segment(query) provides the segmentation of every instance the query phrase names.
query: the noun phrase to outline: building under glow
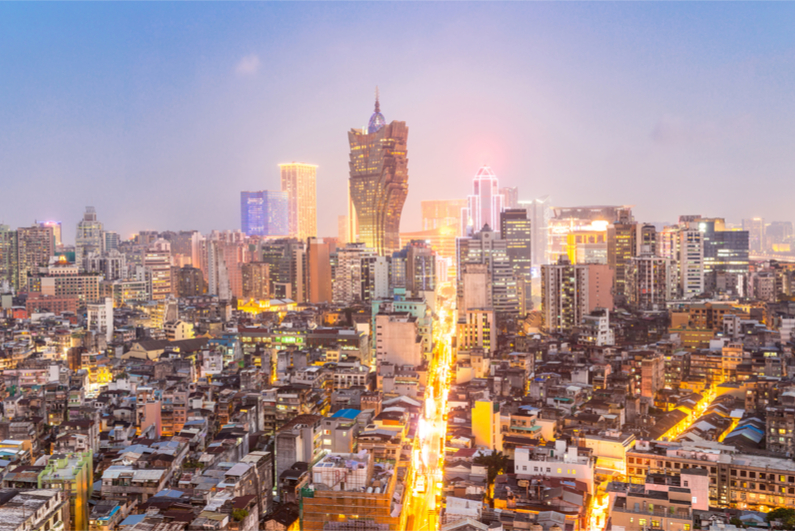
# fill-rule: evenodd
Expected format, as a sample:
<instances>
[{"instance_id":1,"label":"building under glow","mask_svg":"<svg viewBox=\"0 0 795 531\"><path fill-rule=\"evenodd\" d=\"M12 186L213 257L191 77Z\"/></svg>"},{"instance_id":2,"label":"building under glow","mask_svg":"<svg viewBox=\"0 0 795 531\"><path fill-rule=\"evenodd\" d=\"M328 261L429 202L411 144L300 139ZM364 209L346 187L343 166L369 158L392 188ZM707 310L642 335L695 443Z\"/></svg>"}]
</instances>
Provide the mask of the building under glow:
<instances>
[{"instance_id":1,"label":"building under glow","mask_svg":"<svg viewBox=\"0 0 795 531\"><path fill-rule=\"evenodd\" d=\"M280 165L281 182L282 192L286 193L288 205L288 235L303 240L309 237L317 237L317 232L316 165L294 162Z\"/></svg>"},{"instance_id":2,"label":"building under glow","mask_svg":"<svg viewBox=\"0 0 795 531\"><path fill-rule=\"evenodd\" d=\"M486 224L494 231L499 230L499 216L504 207L504 197L501 193L497 177L493 170L488 166L482 166L474 177L473 186L473 194L468 196L467 208L462 220L462 234L471 235L482 230Z\"/></svg>"},{"instance_id":3,"label":"building under glow","mask_svg":"<svg viewBox=\"0 0 795 531\"><path fill-rule=\"evenodd\" d=\"M288 223L288 193L279 191L242 191L241 196L241 230L248 236L285 236L289 230Z\"/></svg>"},{"instance_id":4,"label":"building under glow","mask_svg":"<svg viewBox=\"0 0 795 531\"><path fill-rule=\"evenodd\" d=\"M389 256L400 248L399 228L401 215L408 191L407 146L408 129L405 122L394 121L388 124L381 113L379 101L376 96L375 110L366 129L352 129L348 134L350 149L350 175L349 188L351 204L355 212L358 240L381 256Z\"/></svg>"}]
</instances>

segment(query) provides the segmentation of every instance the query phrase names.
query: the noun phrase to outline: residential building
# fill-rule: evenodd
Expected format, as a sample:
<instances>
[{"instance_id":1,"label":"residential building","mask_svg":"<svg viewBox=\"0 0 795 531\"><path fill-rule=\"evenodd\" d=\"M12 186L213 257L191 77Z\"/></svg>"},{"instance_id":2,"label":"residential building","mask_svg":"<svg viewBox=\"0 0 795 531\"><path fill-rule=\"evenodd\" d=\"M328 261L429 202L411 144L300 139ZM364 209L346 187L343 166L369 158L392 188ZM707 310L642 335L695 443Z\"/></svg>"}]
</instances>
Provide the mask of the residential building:
<instances>
[{"instance_id":1,"label":"residential building","mask_svg":"<svg viewBox=\"0 0 795 531\"><path fill-rule=\"evenodd\" d=\"M582 324L584 317L597 308L613 309L612 290L612 278L613 272L607 264L571 264L567 256L559 256L558 264L541 266L541 309L544 319L544 325L548 331L567 332Z\"/></svg>"},{"instance_id":2,"label":"residential building","mask_svg":"<svg viewBox=\"0 0 795 531\"><path fill-rule=\"evenodd\" d=\"M143 260L143 265L151 274L152 300L161 300L167 298L172 295L171 260L171 250L170 243L164 239L159 239L149 246L145 252Z\"/></svg>"},{"instance_id":3,"label":"residential building","mask_svg":"<svg viewBox=\"0 0 795 531\"><path fill-rule=\"evenodd\" d=\"M241 265L242 279L242 294L244 299L267 300L271 299L271 276L270 271L271 265L265 262L249 262Z\"/></svg>"},{"instance_id":4,"label":"residential building","mask_svg":"<svg viewBox=\"0 0 795 531\"><path fill-rule=\"evenodd\" d=\"M93 491L93 453L89 451L75 454L55 454L50 457L47 464L37 478L37 489L55 489L67 492L69 496L71 522L70 529L89 529L89 500Z\"/></svg>"}]
</instances>

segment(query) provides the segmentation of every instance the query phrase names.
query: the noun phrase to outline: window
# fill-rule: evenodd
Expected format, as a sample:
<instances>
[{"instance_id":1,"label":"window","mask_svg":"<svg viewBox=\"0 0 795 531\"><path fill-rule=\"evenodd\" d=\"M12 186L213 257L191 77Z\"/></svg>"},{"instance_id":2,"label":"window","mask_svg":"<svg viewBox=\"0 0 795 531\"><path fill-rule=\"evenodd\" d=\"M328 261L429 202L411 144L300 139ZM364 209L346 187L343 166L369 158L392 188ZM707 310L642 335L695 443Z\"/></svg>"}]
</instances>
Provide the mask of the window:
<instances>
[{"instance_id":1,"label":"window","mask_svg":"<svg viewBox=\"0 0 795 531\"><path fill-rule=\"evenodd\" d=\"M646 525L646 519L641 519L643 518L639 519L639 526L642 527Z\"/></svg>"}]
</instances>

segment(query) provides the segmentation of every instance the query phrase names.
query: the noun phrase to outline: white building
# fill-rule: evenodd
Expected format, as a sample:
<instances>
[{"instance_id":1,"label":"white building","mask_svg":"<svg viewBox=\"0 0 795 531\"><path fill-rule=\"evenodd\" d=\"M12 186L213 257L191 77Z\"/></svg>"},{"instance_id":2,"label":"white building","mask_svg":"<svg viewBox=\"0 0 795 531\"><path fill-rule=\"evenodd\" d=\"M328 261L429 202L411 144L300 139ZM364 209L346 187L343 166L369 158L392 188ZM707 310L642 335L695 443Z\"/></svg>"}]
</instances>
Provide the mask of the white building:
<instances>
[{"instance_id":1,"label":"white building","mask_svg":"<svg viewBox=\"0 0 795 531\"><path fill-rule=\"evenodd\" d=\"M468 196L467 205L462 214L462 234L473 234L482 230L486 224L493 230L499 230L499 216L504 206L504 197L500 192L499 182L493 170L488 166L482 166L475 176L473 183L473 194Z\"/></svg>"},{"instance_id":2,"label":"white building","mask_svg":"<svg viewBox=\"0 0 795 531\"><path fill-rule=\"evenodd\" d=\"M331 453L325 456L316 464L312 468L312 482L316 485L323 485L334 491L364 491L368 486L373 475L373 457L367 450L363 450L358 453Z\"/></svg>"},{"instance_id":3,"label":"white building","mask_svg":"<svg viewBox=\"0 0 795 531\"><path fill-rule=\"evenodd\" d=\"M96 331L104 335L108 342L112 341L114 329L113 314L113 300L107 296L102 302L92 303L87 304L87 329Z\"/></svg>"},{"instance_id":4,"label":"white building","mask_svg":"<svg viewBox=\"0 0 795 531\"><path fill-rule=\"evenodd\" d=\"M556 440L554 450L547 447L519 447L515 449L515 467L514 472L519 476L529 477L534 476L542 476L577 480L586 483L588 492L592 494L594 486L594 473L596 459L590 455L579 455L578 447L574 446L568 447L565 440Z\"/></svg>"},{"instance_id":5,"label":"white building","mask_svg":"<svg viewBox=\"0 0 795 531\"><path fill-rule=\"evenodd\" d=\"M376 316L375 322L376 352L376 359L379 364L385 362L400 366L411 365L413 368L422 364L422 340L418 330L417 319L406 313L381 313Z\"/></svg>"}]
</instances>

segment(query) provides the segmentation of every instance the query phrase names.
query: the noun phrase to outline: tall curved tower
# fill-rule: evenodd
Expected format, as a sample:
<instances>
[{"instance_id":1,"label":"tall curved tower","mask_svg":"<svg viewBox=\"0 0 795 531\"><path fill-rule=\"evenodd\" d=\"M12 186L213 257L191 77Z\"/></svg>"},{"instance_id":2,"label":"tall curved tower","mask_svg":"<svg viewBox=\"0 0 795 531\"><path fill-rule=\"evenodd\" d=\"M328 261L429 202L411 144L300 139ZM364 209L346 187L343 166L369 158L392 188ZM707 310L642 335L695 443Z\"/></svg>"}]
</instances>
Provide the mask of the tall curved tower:
<instances>
[{"instance_id":1,"label":"tall curved tower","mask_svg":"<svg viewBox=\"0 0 795 531\"><path fill-rule=\"evenodd\" d=\"M378 95L376 95L375 108L366 129L352 129L348 134L350 149L350 180L349 184L350 198L354 205L358 224L358 241L363 242L382 256L389 256L399 249L399 233L401 213L408 193L407 144L408 129L405 122L395 121L387 124L380 110Z\"/></svg>"}]
</instances>

